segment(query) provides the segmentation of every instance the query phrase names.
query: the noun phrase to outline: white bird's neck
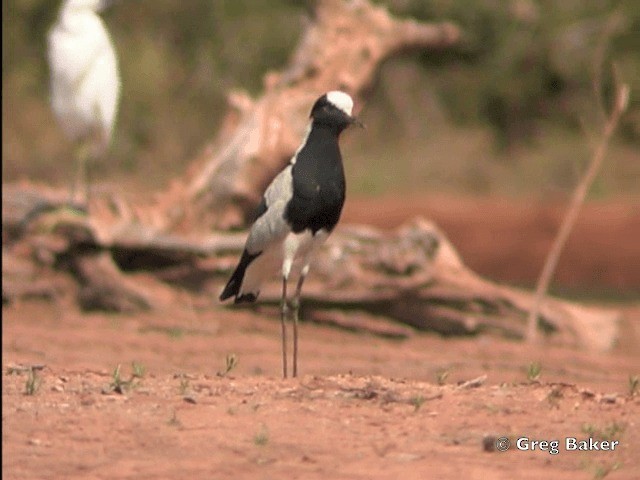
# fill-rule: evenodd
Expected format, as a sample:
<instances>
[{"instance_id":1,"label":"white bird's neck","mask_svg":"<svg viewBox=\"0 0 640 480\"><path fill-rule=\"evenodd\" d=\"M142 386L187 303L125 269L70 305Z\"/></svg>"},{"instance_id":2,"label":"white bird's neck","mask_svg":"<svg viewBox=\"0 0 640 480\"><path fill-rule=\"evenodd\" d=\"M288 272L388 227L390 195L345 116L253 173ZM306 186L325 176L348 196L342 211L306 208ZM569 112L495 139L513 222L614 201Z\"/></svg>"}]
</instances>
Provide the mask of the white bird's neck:
<instances>
[{"instance_id":1,"label":"white bird's neck","mask_svg":"<svg viewBox=\"0 0 640 480\"><path fill-rule=\"evenodd\" d=\"M73 23L83 21L83 19L92 18L100 20L98 13L100 3L98 2L85 1L71 0L67 0L62 6L59 12L59 21L66 23Z\"/></svg>"},{"instance_id":2,"label":"white bird's neck","mask_svg":"<svg viewBox=\"0 0 640 480\"><path fill-rule=\"evenodd\" d=\"M84 4L78 4L75 0L71 0L62 5L58 18L57 27L67 32L76 33L91 31L100 31L106 28L101 18L95 10Z\"/></svg>"}]
</instances>

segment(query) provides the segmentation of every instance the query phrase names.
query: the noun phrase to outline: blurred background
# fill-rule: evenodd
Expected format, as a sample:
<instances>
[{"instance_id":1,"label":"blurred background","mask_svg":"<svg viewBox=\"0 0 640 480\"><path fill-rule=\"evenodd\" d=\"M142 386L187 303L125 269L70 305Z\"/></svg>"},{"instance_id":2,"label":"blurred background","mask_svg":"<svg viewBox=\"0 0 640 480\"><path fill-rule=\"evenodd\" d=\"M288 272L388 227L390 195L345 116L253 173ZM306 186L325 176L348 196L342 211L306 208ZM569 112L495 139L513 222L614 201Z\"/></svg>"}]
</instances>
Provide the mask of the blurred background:
<instances>
[{"instance_id":1,"label":"blurred background","mask_svg":"<svg viewBox=\"0 0 640 480\"><path fill-rule=\"evenodd\" d=\"M528 0L394 0L381 2L397 15L432 21L452 20L462 26L468 38L456 49L437 53L407 53L384 64L360 114L368 125L367 135L347 135L344 144L351 195L417 191L523 196L565 195L573 187L590 156L584 130L596 133L599 121L592 87L595 52L608 22L611 26L604 73L604 94L611 84L610 62L614 60L624 81L631 84L631 104L590 198L640 194L640 0L594 0L542 1ZM122 97L110 159L95 167L104 181L132 181L141 188L158 189L184 170L185 166L215 134L226 111L225 94L231 89L244 89L258 96L265 72L283 67L297 42L314 3L285 0L153 0L121 0L102 14L115 43L122 76ZM28 178L64 185L74 163L66 160L72 149L60 131L48 105L48 69L46 61L46 33L54 20L60 3L49 0L6 0L2 2L3 28L2 168L4 181Z\"/></svg>"}]
</instances>

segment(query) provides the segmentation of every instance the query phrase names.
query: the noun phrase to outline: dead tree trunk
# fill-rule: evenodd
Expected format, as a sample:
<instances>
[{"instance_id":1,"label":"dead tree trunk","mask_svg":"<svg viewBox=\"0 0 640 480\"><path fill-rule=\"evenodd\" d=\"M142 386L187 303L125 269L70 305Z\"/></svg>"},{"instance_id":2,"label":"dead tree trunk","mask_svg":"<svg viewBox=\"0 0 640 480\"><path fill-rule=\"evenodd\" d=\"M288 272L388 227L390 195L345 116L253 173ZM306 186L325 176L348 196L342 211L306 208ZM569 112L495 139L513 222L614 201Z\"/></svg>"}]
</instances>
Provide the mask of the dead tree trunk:
<instances>
[{"instance_id":1,"label":"dead tree trunk","mask_svg":"<svg viewBox=\"0 0 640 480\"><path fill-rule=\"evenodd\" d=\"M459 41L460 33L457 27L449 23L432 24L393 18L384 7L376 7L365 0L321 0L288 66L281 72L268 74L264 81L264 93L255 100L243 93L236 92L229 95L230 112L218 137L206 147L182 179L177 180L162 198L158 207L166 215L162 229L173 229L181 225L205 225L223 229L240 227L258 203L264 188L295 152L307 124L310 107L318 96L329 90L340 89L354 95L357 105L361 105L362 94L371 84L382 61L400 51L410 49L437 49L450 47Z\"/></svg>"}]
</instances>

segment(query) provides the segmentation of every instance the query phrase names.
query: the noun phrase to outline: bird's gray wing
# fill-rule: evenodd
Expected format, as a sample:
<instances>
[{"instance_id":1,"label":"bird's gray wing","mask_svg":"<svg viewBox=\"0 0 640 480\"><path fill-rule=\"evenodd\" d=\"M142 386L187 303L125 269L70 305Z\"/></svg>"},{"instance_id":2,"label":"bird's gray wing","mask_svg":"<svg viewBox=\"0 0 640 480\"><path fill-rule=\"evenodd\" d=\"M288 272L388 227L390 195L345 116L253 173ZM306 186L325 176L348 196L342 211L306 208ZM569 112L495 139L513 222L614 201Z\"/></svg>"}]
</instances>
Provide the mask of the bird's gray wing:
<instances>
[{"instance_id":1,"label":"bird's gray wing","mask_svg":"<svg viewBox=\"0 0 640 480\"><path fill-rule=\"evenodd\" d=\"M273 245L283 240L284 238L291 230L285 219L285 209L293 194L292 173L292 165L289 165L277 175L266 190L258 212L259 215L252 227L248 238L245 247L248 252L253 255L258 254Z\"/></svg>"}]
</instances>

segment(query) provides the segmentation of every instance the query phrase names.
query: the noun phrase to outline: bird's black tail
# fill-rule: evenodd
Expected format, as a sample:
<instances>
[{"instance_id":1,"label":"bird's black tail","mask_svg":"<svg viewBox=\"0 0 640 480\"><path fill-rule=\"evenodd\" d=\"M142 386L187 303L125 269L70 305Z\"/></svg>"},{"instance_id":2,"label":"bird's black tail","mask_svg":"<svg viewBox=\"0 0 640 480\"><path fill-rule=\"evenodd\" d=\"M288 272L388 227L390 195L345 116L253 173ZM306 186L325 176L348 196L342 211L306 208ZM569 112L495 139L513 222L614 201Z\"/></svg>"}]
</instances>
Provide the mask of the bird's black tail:
<instances>
[{"instance_id":1,"label":"bird's black tail","mask_svg":"<svg viewBox=\"0 0 640 480\"><path fill-rule=\"evenodd\" d=\"M257 296L253 294L248 294L238 297L238 294L243 281L246 270L251 262L261 254L259 253L254 255L247 253L249 252L245 249L237 266L219 297L219 301L223 301L235 295L235 303L239 303L245 301L256 301Z\"/></svg>"}]
</instances>

